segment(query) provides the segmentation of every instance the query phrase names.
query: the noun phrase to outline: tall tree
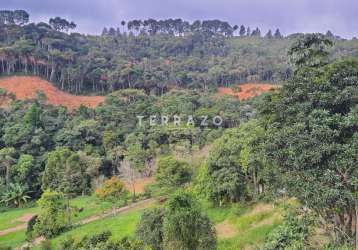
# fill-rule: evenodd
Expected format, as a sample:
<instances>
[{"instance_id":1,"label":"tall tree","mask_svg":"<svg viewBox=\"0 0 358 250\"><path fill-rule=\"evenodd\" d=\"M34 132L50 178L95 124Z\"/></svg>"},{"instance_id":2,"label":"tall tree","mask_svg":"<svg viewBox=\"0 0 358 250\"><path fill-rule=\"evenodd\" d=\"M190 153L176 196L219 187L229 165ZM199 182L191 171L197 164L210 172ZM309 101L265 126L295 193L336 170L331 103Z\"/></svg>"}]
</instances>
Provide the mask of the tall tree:
<instances>
[{"instance_id":1,"label":"tall tree","mask_svg":"<svg viewBox=\"0 0 358 250\"><path fill-rule=\"evenodd\" d=\"M70 22L65 19L58 17L54 17L56 18L51 18L49 21L49 23L54 30L59 31L66 31L66 32L70 29L75 29L77 25L73 22Z\"/></svg>"},{"instance_id":2,"label":"tall tree","mask_svg":"<svg viewBox=\"0 0 358 250\"><path fill-rule=\"evenodd\" d=\"M276 29L274 36L274 38L278 39L282 39L283 37L281 34L279 29Z\"/></svg>"},{"instance_id":3,"label":"tall tree","mask_svg":"<svg viewBox=\"0 0 358 250\"><path fill-rule=\"evenodd\" d=\"M270 97L271 102L264 105L270 109L262 108L267 111L271 109L271 119L267 150L271 159L277 164L286 177L286 188L292 196L296 197L304 204L321 216L327 224L334 225L332 232L337 239L343 239L347 237L352 240L358 235L357 224L357 188L356 181L358 177L356 165L358 153L357 127L354 121L357 117L358 77L358 62L354 60L340 61L328 64L328 55L327 46L332 43L324 36L320 34L307 34L291 47L290 53L294 58L296 70L291 80L283 86L280 92Z\"/></svg>"},{"instance_id":4,"label":"tall tree","mask_svg":"<svg viewBox=\"0 0 358 250\"><path fill-rule=\"evenodd\" d=\"M246 34L246 29L244 25L242 25L241 24L239 33L241 37L245 36Z\"/></svg>"},{"instance_id":5,"label":"tall tree","mask_svg":"<svg viewBox=\"0 0 358 250\"><path fill-rule=\"evenodd\" d=\"M265 36L265 38L272 39L273 37L272 32L270 29Z\"/></svg>"},{"instance_id":6,"label":"tall tree","mask_svg":"<svg viewBox=\"0 0 358 250\"><path fill-rule=\"evenodd\" d=\"M15 158L16 152L15 148L2 148L0 151L0 163L1 177L4 178L6 186L8 186L9 185L11 181L10 176L11 178L11 167L16 163L16 159Z\"/></svg>"},{"instance_id":7,"label":"tall tree","mask_svg":"<svg viewBox=\"0 0 358 250\"><path fill-rule=\"evenodd\" d=\"M166 205L166 209L163 226L164 234L164 249L190 249L203 250L216 249L216 234L212 223L207 216L202 213L193 196L188 193L180 191L172 196Z\"/></svg>"}]
</instances>

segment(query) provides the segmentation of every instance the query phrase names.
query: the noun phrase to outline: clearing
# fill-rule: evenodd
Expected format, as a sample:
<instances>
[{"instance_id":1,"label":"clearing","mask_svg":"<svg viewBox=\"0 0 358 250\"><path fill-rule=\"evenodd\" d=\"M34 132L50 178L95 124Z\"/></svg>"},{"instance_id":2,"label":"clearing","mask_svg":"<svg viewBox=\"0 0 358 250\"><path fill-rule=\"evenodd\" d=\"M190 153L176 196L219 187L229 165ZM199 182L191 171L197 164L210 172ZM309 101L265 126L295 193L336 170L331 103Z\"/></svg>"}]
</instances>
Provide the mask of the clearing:
<instances>
[{"instance_id":1,"label":"clearing","mask_svg":"<svg viewBox=\"0 0 358 250\"><path fill-rule=\"evenodd\" d=\"M241 100L246 100L260 95L271 90L273 90L279 88L279 85L268 84L256 83L247 83L245 84L237 85L237 87L239 91L237 92L234 91L235 87L234 85L233 88L228 88L222 87L218 88L218 92L219 96L223 96L227 95L236 97L240 99Z\"/></svg>"},{"instance_id":2,"label":"clearing","mask_svg":"<svg viewBox=\"0 0 358 250\"><path fill-rule=\"evenodd\" d=\"M54 85L47 81L38 77L28 76L14 76L8 77L0 78L0 88L5 90L9 93L11 93L15 95L17 99L23 100L35 98L37 91L42 91L46 95L47 99L47 103L57 106L64 106L71 110L78 108L82 105L93 108L104 102L105 97L101 96L79 96L70 94L57 89ZM0 107L5 105L0 103Z\"/></svg>"},{"instance_id":3,"label":"clearing","mask_svg":"<svg viewBox=\"0 0 358 250\"><path fill-rule=\"evenodd\" d=\"M153 177L142 177L144 178L136 179L133 184L127 181L124 181L124 184L127 190L129 190L132 194L135 190L135 193L140 194L146 193L145 192L145 188L146 186L154 183L155 181ZM134 191L133 189L133 185L134 183Z\"/></svg>"}]
</instances>

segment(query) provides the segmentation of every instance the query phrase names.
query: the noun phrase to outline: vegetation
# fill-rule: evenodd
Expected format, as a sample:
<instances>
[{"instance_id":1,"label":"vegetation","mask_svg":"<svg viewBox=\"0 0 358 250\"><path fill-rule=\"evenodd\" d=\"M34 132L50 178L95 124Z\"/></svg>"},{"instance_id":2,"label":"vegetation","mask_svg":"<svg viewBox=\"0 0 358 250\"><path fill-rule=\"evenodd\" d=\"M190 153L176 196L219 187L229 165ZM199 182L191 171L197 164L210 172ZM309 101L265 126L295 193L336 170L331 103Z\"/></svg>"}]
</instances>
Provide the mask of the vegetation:
<instances>
[{"instance_id":1,"label":"vegetation","mask_svg":"<svg viewBox=\"0 0 358 250\"><path fill-rule=\"evenodd\" d=\"M270 30L264 37L259 29L235 25L219 20L198 20L191 23L181 19L154 20L156 19L123 21L120 28L104 28L101 36L87 36L76 33L64 33L76 27L75 23L59 17L51 18L48 23L29 23L29 14L24 11L20 14L2 10L0 25L0 51L1 59L0 74L5 75L20 73L38 75L57 83L58 88L76 93L91 92L107 92L127 88L140 88L152 93L162 94L170 89L179 87L198 88L206 91L209 87L226 86L239 82L256 81L282 82L292 76L292 70L284 56L294 39L303 34L293 34L284 38L278 28L273 34ZM357 55L357 40L346 41L329 32L328 37L335 40L337 44L334 50L334 57Z\"/></svg>"},{"instance_id":2,"label":"vegetation","mask_svg":"<svg viewBox=\"0 0 358 250\"><path fill-rule=\"evenodd\" d=\"M312 221L306 215L302 218L298 217L299 216L293 214L289 214L284 220L282 224L273 231L268 238L266 243L264 249L270 250L279 249L285 249L289 247L293 249L301 249L305 247L305 243L312 232Z\"/></svg>"},{"instance_id":3,"label":"vegetation","mask_svg":"<svg viewBox=\"0 0 358 250\"><path fill-rule=\"evenodd\" d=\"M101 199L113 202L125 201L126 200L128 191L126 190L125 189L124 184L116 177L112 177L112 178L106 181L102 187L96 190L96 196Z\"/></svg>"},{"instance_id":4,"label":"vegetation","mask_svg":"<svg viewBox=\"0 0 358 250\"><path fill-rule=\"evenodd\" d=\"M37 244L44 235L43 248L74 249L235 249L244 247L271 249L308 249L319 230L327 237L317 245L337 248L344 246L351 249L358 246L357 164L358 148L357 120L358 80L357 40L343 40L331 34L296 34L283 37L279 30L269 32L262 38L260 28L252 29L216 20L188 22L179 19L122 21L122 29L105 28L101 36L87 36L75 33L67 34L77 24L59 17L51 18L49 23L29 23L29 15L24 11L0 11L0 75L20 74L37 75L50 80L63 90L78 93L90 92L107 94L104 103L93 109L83 106L73 110L47 104L42 93L30 100L13 100L9 106L0 108L0 170L1 210L5 211L0 217L0 241L17 247L24 243L26 224L28 239ZM215 93L215 87L232 85L235 90L245 81L274 81L284 84L257 98L242 101ZM136 182L143 177L156 181L146 190L144 203L137 203ZM102 213L117 202L124 206L129 196L128 185L132 193L132 205L107 213ZM29 212L34 213L23 225L13 220ZM82 202L80 208L71 205L75 197ZM37 200L38 207L17 210L29 205ZM289 204L289 212L283 209L285 202ZM83 197L94 193L97 199ZM281 55L287 49L287 57ZM220 117L221 125L215 122Z\"/></svg>"},{"instance_id":5,"label":"vegetation","mask_svg":"<svg viewBox=\"0 0 358 250\"><path fill-rule=\"evenodd\" d=\"M205 215L203 215L198 206L191 195L187 193L183 193L179 192L170 199L167 204L166 211L163 223L163 243L164 249L216 249L216 234L210 219Z\"/></svg>"},{"instance_id":6,"label":"vegetation","mask_svg":"<svg viewBox=\"0 0 358 250\"><path fill-rule=\"evenodd\" d=\"M68 225L66 219L66 212L65 214L66 209L65 200L63 194L56 192L49 191L45 191L42 196L38 203L41 209L41 213L39 215L34 226L34 229L37 234L50 238L55 236L59 234L65 230Z\"/></svg>"}]
</instances>

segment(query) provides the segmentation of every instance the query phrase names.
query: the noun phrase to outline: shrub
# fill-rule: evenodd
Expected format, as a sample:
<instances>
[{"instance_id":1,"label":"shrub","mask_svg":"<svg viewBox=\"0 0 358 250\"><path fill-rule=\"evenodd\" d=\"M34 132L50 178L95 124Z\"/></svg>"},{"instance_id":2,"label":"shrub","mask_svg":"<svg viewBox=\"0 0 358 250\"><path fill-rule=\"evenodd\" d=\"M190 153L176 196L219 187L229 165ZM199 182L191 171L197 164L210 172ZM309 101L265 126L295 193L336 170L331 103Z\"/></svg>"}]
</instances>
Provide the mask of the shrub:
<instances>
[{"instance_id":1,"label":"shrub","mask_svg":"<svg viewBox=\"0 0 358 250\"><path fill-rule=\"evenodd\" d=\"M276 228L268 237L265 244L264 249L267 250L288 249L286 248L295 249L305 249L304 244L311 231L312 220L307 214L302 217L298 216L297 214L289 213L284 219L283 224Z\"/></svg>"},{"instance_id":2,"label":"shrub","mask_svg":"<svg viewBox=\"0 0 358 250\"><path fill-rule=\"evenodd\" d=\"M45 236L46 238L50 238L60 234L66 229L68 225L66 222L66 212L65 214L66 208L65 201L63 193L48 190L43 193L41 198L39 199L38 203L40 207L40 212L37 219L36 223L34 227L35 232L39 235Z\"/></svg>"},{"instance_id":3,"label":"shrub","mask_svg":"<svg viewBox=\"0 0 358 250\"><path fill-rule=\"evenodd\" d=\"M156 180L160 186L172 188L177 188L182 186L186 183L190 181L191 177L191 172L189 166L186 162L179 161L175 159L171 156L166 156L159 159L158 164L158 168L155 175Z\"/></svg>"},{"instance_id":4,"label":"shrub","mask_svg":"<svg viewBox=\"0 0 358 250\"><path fill-rule=\"evenodd\" d=\"M213 225L207 216L201 213L201 211L193 196L187 192L179 191L171 197L166 206L163 229L164 235L164 249L190 249L205 250L216 249L216 233Z\"/></svg>"},{"instance_id":5,"label":"shrub","mask_svg":"<svg viewBox=\"0 0 358 250\"><path fill-rule=\"evenodd\" d=\"M28 221L27 226L26 234L28 239L32 239L34 236L34 227L37 221L38 217L36 214L35 216L34 216Z\"/></svg>"},{"instance_id":6,"label":"shrub","mask_svg":"<svg viewBox=\"0 0 358 250\"><path fill-rule=\"evenodd\" d=\"M112 235L111 231L106 231L101 233L93 235L88 235L79 240L76 240L72 237L67 238L66 240L61 242L57 250L115 250L143 250L147 249L143 243L139 241L129 238L124 238L117 242L109 240Z\"/></svg>"},{"instance_id":7,"label":"shrub","mask_svg":"<svg viewBox=\"0 0 358 250\"><path fill-rule=\"evenodd\" d=\"M127 200L129 192L125 189L124 182L120 181L118 177L113 177L110 179L105 181L102 187L97 189L95 192L96 196L100 199L112 202L117 202L118 200L125 201Z\"/></svg>"},{"instance_id":8,"label":"shrub","mask_svg":"<svg viewBox=\"0 0 358 250\"><path fill-rule=\"evenodd\" d=\"M154 250L159 250L163 249L163 226L164 214L164 210L160 208L155 208L150 210L147 210L142 214L141 219L137 227L136 234L137 238L142 241L146 244L150 246Z\"/></svg>"}]
</instances>

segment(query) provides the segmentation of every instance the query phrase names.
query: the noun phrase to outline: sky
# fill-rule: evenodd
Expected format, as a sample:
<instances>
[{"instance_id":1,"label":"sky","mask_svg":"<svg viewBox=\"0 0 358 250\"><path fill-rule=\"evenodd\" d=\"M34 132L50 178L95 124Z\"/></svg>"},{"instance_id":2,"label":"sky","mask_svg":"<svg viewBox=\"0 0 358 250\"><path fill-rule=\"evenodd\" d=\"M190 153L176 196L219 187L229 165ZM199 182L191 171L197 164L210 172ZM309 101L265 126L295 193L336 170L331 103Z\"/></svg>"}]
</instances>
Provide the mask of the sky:
<instances>
[{"instance_id":1,"label":"sky","mask_svg":"<svg viewBox=\"0 0 358 250\"><path fill-rule=\"evenodd\" d=\"M59 16L75 22L78 27L77 32L89 34L99 34L104 27L120 27L120 21L125 20L154 18L158 19L173 18L181 18L189 21L209 19L218 19L239 25L243 24L252 28L259 27L263 33L270 29L279 28L284 35L299 32L325 32L330 29L334 34L347 38L358 37L358 0L352 0L228 0L0 0L0 9L23 9L29 12L31 22L46 21L51 17Z\"/></svg>"}]
</instances>

